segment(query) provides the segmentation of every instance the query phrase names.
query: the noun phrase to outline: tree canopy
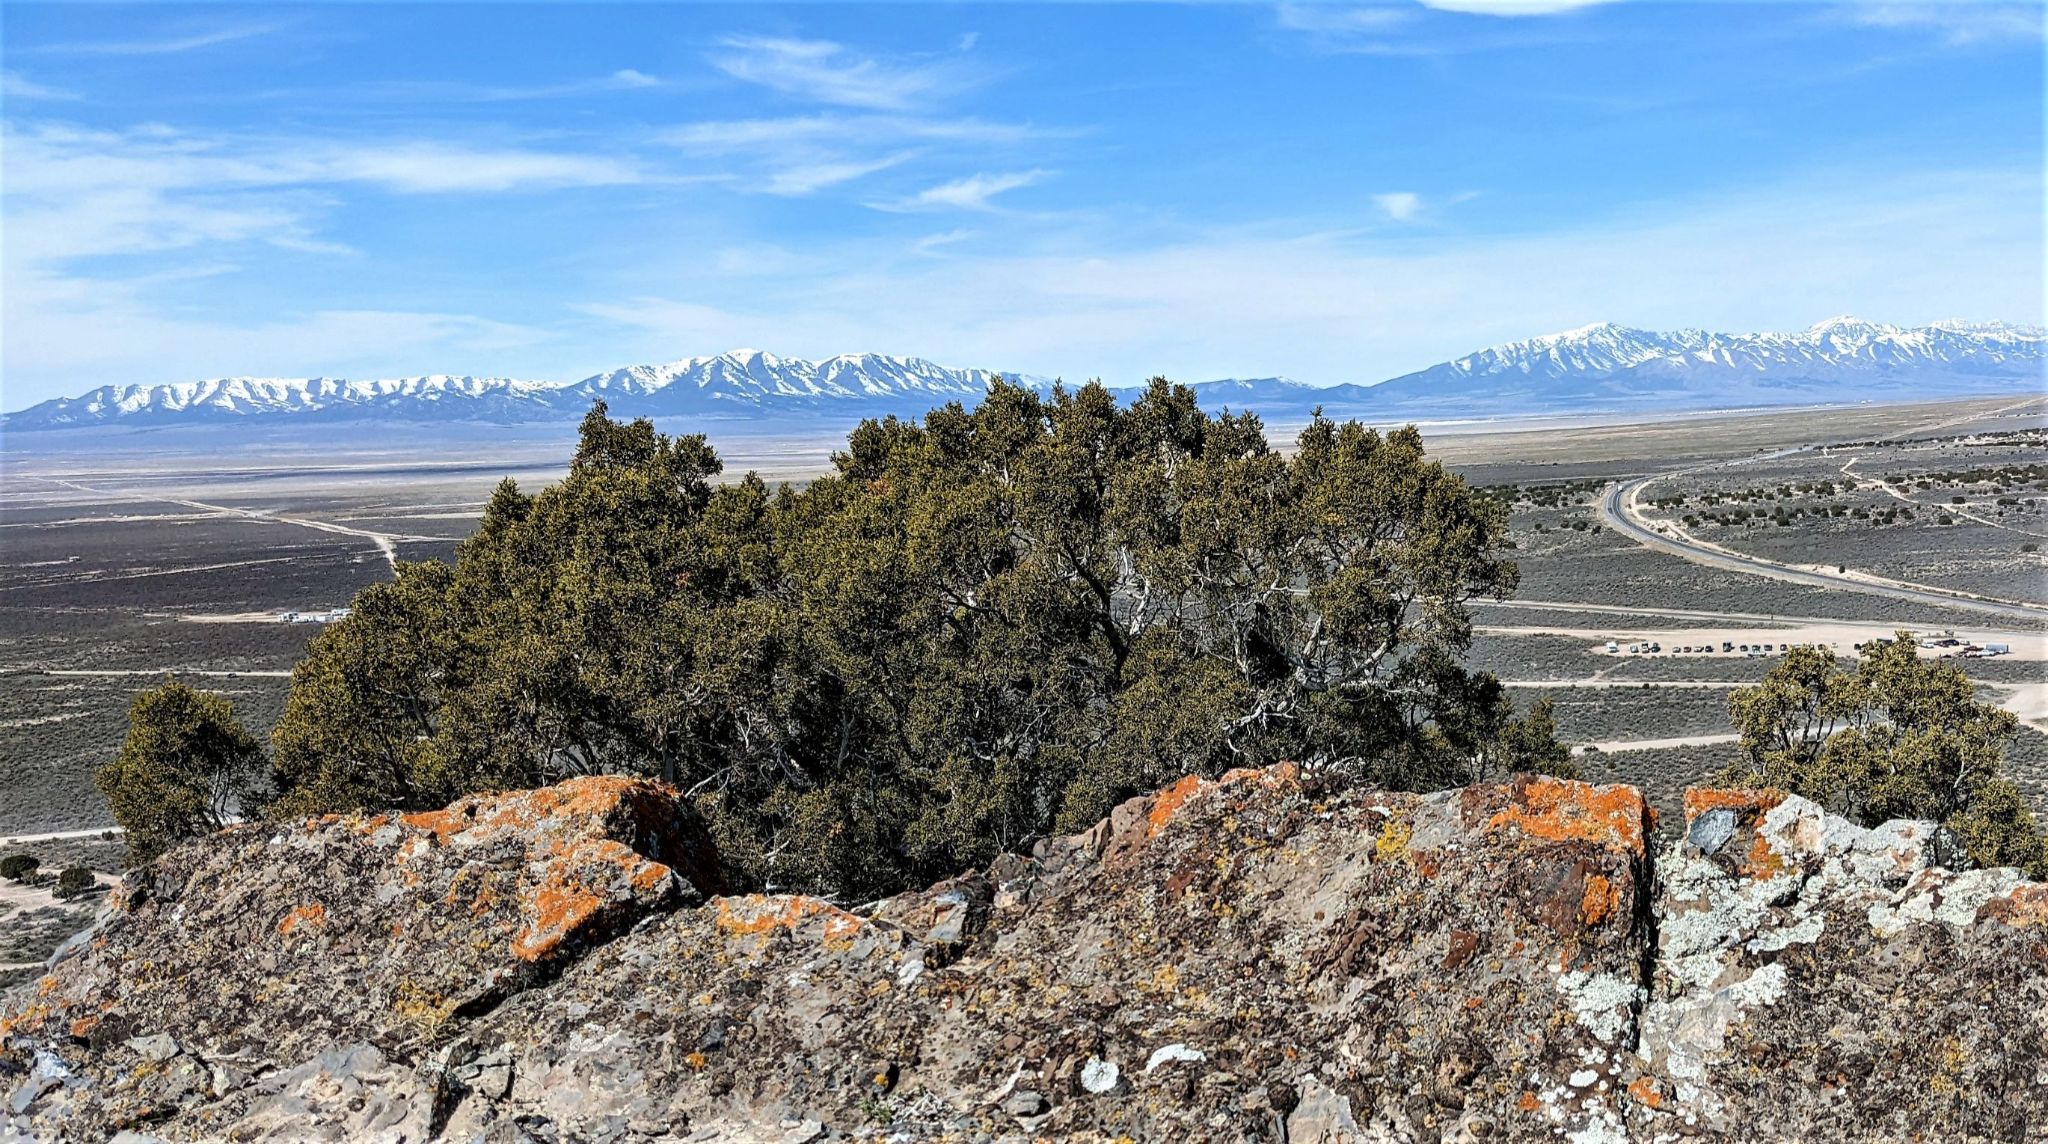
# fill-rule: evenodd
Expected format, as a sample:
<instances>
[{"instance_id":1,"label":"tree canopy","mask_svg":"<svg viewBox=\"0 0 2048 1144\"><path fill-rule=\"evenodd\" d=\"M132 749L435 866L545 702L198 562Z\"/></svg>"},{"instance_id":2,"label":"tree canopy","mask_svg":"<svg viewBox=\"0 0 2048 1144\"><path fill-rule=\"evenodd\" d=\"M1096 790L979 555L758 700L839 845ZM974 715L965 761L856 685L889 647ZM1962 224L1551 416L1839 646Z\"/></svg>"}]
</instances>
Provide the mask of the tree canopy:
<instances>
[{"instance_id":1,"label":"tree canopy","mask_svg":"<svg viewBox=\"0 0 2048 1144\"><path fill-rule=\"evenodd\" d=\"M701 436L671 436L591 410L566 479L531 496L504 482L453 564L408 564L313 641L273 736L278 813L440 805L470 789L537 784L584 771L646 774L679 783L698 801L741 881L860 896L952 873L1056 830L1084 828L1120 800L1186 774L1292 759L1395 787L1437 789L1489 772L1569 768L1545 711L1517 719L1498 681L1462 666L1472 635L1468 602L1513 591L1504 512L1428 457L1413 427L1385 434L1316 416L1289 455L1271 448L1255 416L1203 413L1189 390L1159 380L1129 404L1098 385L1044 394L998 382L981 405L859 425L827 475L798 490L747 478L714 485L722 465Z\"/></svg>"},{"instance_id":2,"label":"tree canopy","mask_svg":"<svg viewBox=\"0 0 2048 1144\"><path fill-rule=\"evenodd\" d=\"M1919 659L1909 632L1864 645L1854 669L1845 668L1832 652L1818 647L1794 647L1757 687L1735 690L1729 703L1744 759L1723 778L1741 785L1776 787L1801 795L1868 827L1899 818L1929 819L1950 828L1979 866L2019 866L2036 878L2048 877L2048 841L2037 828L2017 788L2000 772L2004 749L2018 733L2014 714L1977 700L1970 679L1954 664Z\"/></svg>"},{"instance_id":3,"label":"tree canopy","mask_svg":"<svg viewBox=\"0 0 2048 1144\"><path fill-rule=\"evenodd\" d=\"M254 807L262 797L264 758L260 743L241 726L227 697L195 689L174 679L138 694L131 705L129 734L118 756L96 772L95 783L127 837L129 862L143 864L181 840L219 831L244 806Z\"/></svg>"}]
</instances>

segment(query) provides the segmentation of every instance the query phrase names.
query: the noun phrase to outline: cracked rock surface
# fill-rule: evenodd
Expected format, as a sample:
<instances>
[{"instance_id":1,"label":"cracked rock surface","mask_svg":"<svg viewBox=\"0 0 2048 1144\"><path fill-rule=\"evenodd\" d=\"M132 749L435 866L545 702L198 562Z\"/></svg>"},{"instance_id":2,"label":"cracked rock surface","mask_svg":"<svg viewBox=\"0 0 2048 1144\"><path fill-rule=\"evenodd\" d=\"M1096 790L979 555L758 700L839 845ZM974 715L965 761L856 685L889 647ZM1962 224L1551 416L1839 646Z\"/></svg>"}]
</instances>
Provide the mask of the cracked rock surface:
<instances>
[{"instance_id":1,"label":"cracked rock surface","mask_svg":"<svg viewBox=\"0 0 2048 1144\"><path fill-rule=\"evenodd\" d=\"M1285 765L1182 783L1125 804L1091 831L858 911L795 895L722 896L711 846L677 795L658 784L603 778L468 800L435 815L329 819L231 832L183 847L128 882L97 925L57 955L45 978L0 1001L0 1139L502 1141L1142 1140L1221 1141L1840 1139L2040 1140L2048 1125L2048 889L2004 871L1961 871L1950 839L1923 823L1860 830L1803 800L1765 792L1691 791L1682 840L1653 857L1650 812L1638 791L1535 777L1426 795L1331 789Z\"/></svg>"}]
</instances>

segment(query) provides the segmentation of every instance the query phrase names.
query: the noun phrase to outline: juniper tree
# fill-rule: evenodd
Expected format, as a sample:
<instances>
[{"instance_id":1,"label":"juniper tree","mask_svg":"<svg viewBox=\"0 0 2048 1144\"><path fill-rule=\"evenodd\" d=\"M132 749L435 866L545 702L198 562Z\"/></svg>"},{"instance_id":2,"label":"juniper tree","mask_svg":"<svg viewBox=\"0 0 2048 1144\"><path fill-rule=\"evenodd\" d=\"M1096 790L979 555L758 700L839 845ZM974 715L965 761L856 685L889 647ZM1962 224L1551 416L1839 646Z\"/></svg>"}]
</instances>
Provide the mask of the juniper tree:
<instances>
[{"instance_id":1,"label":"juniper tree","mask_svg":"<svg viewBox=\"0 0 2048 1144\"><path fill-rule=\"evenodd\" d=\"M1930 819L1956 833L1973 860L1982 866L2019 866L2036 878L2048 877L2048 844L2016 788L2002 773L2003 752L2016 736L2019 722L2011 712L1977 700L1970 679L1954 664L1920 659L1908 632L1864 645L1854 669L1845 668L1830 650L1817 647L1794 647L1758 686L1732 692L1729 711L1740 734L1741 761L1722 777L1739 785L1777 787L1803 796L1868 827L1899 818Z\"/></svg>"},{"instance_id":2,"label":"juniper tree","mask_svg":"<svg viewBox=\"0 0 2048 1144\"><path fill-rule=\"evenodd\" d=\"M1120 800L1183 775L1287 759L1395 786L1436 787L1508 767L1568 768L1546 716L1517 720L1498 683L1461 665L1472 638L1468 602L1513 590L1504 513L1427 457L1413 428L1386 434L1316 416L1288 456L1271 448L1255 416L1202 413L1189 390L1158 381L1128 406L1098 384L1046 395L998 382L979 406L862 423L826 475L799 491L747 479L713 487L721 463L700 436L669 437L593 408L566 479L531 496L502 485L451 569L408 565L312 643L275 736L281 811L435 804L464 791L600 770L666 777L697 799L741 879L864 895L947 874L1053 831L1082 827Z\"/></svg>"},{"instance_id":3,"label":"juniper tree","mask_svg":"<svg viewBox=\"0 0 2048 1144\"><path fill-rule=\"evenodd\" d=\"M136 696L131 706L129 735L117 756L97 771L94 782L126 836L130 864L143 864L183 839L216 832L231 821L239 807L257 805L265 769L261 744L238 723L229 699L221 695L200 691L172 678Z\"/></svg>"}]
</instances>

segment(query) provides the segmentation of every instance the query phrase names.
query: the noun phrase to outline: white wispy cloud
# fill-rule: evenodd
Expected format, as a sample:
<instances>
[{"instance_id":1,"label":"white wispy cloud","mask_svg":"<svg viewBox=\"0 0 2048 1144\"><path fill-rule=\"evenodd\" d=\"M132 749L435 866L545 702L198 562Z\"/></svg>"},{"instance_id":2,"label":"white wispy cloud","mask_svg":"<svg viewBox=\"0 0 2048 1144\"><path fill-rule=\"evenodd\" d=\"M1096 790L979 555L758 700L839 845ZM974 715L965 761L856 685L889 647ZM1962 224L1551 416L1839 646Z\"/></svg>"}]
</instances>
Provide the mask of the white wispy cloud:
<instances>
[{"instance_id":1,"label":"white wispy cloud","mask_svg":"<svg viewBox=\"0 0 2048 1144\"><path fill-rule=\"evenodd\" d=\"M78 93L37 83L15 71L0 72L0 96L8 99L69 101L82 98Z\"/></svg>"},{"instance_id":2,"label":"white wispy cloud","mask_svg":"<svg viewBox=\"0 0 2048 1144\"><path fill-rule=\"evenodd\" d=\"M407 193L492 192L524 188L616 185L652 182L657 176L632 160L602 155L512 147L484 147L441 141L346 141L196 134L154 124L121 131L82 128L60 123L8 124L4 129L10 195L68 194L115 190L220 192L329 183L362 183Z\"/></svg>"},{"instance_id":3,"label":"white wispy cloud","mask_svg":"<svg viewBox=\"0 0 2048 1144\"><path fill-rule=\"evenodd\" d=\"M601 75L543 83L519 84L484 84L436 80L414 80L353 83L344 90L346 98L415 102L507 103L601 95L633 91L649 91L678 85L629 67Z\"/></svg>"},{"instance_id":4,"label":"white wispy cloud","mask_svg":"<svg viewBox=\"0 0 2048 1144\"><path fill-rule=\"evenodd\" d=\"M1950 46L1967 46L1988 43L2037 42L2048 36L2048 5L1950 0L1940 3L1900 3L1871 0L1850 0L1828 10L1838 19L1866 27L1897 29L1932 34Z\"/></svg>"},{"instance_id":5,"label":"white wispy cloud","mask_svg":"<svg viewBox=\"0 0 2048 1144\"><path fill-rule=\"evenodd\" d=\"M986 211L997 209L992 197L1002 193L1039 183L1053 173L1039 168L1025 171L997 173L980 173L933 186L904 199L870 205L884 210L899 211L914 211L944 209Z\"/></svg>"},{"instance_id":6,"label":"white wispy cloud","mask_svg":"<svg viewBox=\"0 0 2048 1144\"><path fill-rule=\"evenodd\" d=\"M1417 0L1426 7L1447 11L1498 16L1531 16L1550 15L1613 2L1615 0Z\"/></svg>"},{"instance_id":7,"label":"white wispy cloud","mask_svg":"<svg viewBox=\"0 0 2048 1144\"><path fill-rule=\"evenodd\" d=\"M500 192L512 190L633 185L656 181L658 177L635 161L607 156L510 148L489 149L439 142L414 142L385 145L346 144L311 149L283 164L280 173L294 182L358 182L406 193Z\"/></svg>"},{"instance_id":8,"label":"white wispy cloud","mask_svg":"<svg viewBox=\"0 0 2048 1144\"><path fill-rule=\"evenodd\" d=\"M1406 221L1412 219L1422 209L1422 197L1414 192L1389 192L1372 196L1373 201L1388 218L1395 221Z\"/></svg>"},{"instance_id":9,"label":"white wispy cloud","mask_svg":"<svg viewBox=\"0 0 2048 1144\"><path fill-rule=\"evenodd\" d=\"M1324 3L1282 3L1275 7L1275 20L1282 29L1319 34L1384 34L1404 29L1415 23L1419 16L1411 9L1386 3L1348 4Z\"/></svg>"},{"instance_id":10,"label":"white wispy cloud","mask_svg":"<svg viewBox=\"0 0 2048 1144\"><path fill-rule=\"evenodd\" d=\"M962 228L956 228L951 230L922 237L914 242L911 249L916 253L922 255L934 255L945 247L953 245L974 237L975 231Z\"/></svg>"},{"instance_id":11,"label":"white wispy cloud","mask_svg":"<svg viewBox=\"0 0 2048 1144\"><path fill-rule=\"evenodd\" d=\"M881 145L915 142L1003 145L1071 136L1076 132L1021 124L996 122L970 117L926 117L893 115L822 113L814 115L692 122L665 129L657 134L658 141L703 152L726 152L782 148L798 144Z\"/></svg>"},{"instance_id":12,"label":"white wispy cloud","mask_svg":"<svg viewBox=\"0 0 2048 1144\"><path fill-rule=\"evenodd\" d=\"M485 194L576 187L635 185L669 178L619 158L508 147L486 148L436 141L352 142L199 135L152 124L118 132L47 123L18 126L9 122L0 133L0 149L6 154L5 247L0 250L11 286L33 281L44 297L80 258L226 249L253 243L308 254L339 255L355 251L320 232L340 186L368 186L396 194ZM23 294L10 290L10 312Z\"/></svg>"},{"instance_id":13,"label":"white wispy cloud","mask_svg":"<svg viewBox=\"0 0 2048 1144\"><path fill-rule=\"evenodd\" d=\"M1400 57L1435 57L1483 51L1528 50L1561 39L1582 37L1586 32L1561 29L1556 21L1491 19L1478 21L1461 18L1469 16L1506 17L1552 16L1616 2L1611 0L1371 0L1361 3L1280 3L1274 10L1276 27L1297 35L1316 50L1332 53Z\"/></svg>"},{"instance_id":14,"label":"white wispy cloud","mask_svg":"<svg viewBox=\"0 0 2048 1144\"><path fill-rule=\"evenodd\" d=\"M810 194L918 160L931 164L949 159L956 162L994 154L1009 155L1027 144L1074 133L974 118L832 112L798 116L695 122L664 129L655 135L655 141L697 155L721 160L729 169L731 187L789 196Z\"/></svg>"},{"instance_id":15,"label":"white wispy cloud","mask_svg":"<svg viewBox=\"0 0 2048 1144\"><path fill-rule=\"evenodd\" d=\"M131 56L179 54L263 36L279 31L283 26L274 22L225 26L189 33L169 33L156 38L120 40L61 42L41 45L32 50L40 53L78 55Z\"/></svg>"},{"instance_id":16,"label":"white wispy cloud","mask_svg":"<svg viewBox=\"0 0 2048 1144\"><path fill-rule=\"evenodd\" d=\"M827 188L851 182L882 170L899 165L912 157L907 153L875 159L835 161L793 166L775 172L758 186L768 194L791 197L805 196Z\"/></svg>"},{"instance_id":17,"label":"white wispy cloud","mask_svg":"<svg viewBox=\"0 0 2048 1144\"><path fill-rule=\"evenodd\" d=\"M720 40L720 49L708 57L713 66L730 76L797 98L825 104L888 111L909 110L968 87L975 74L949 60L886 60L832 41L762 36L732 36Z\"/></svg>"}]
</instances>

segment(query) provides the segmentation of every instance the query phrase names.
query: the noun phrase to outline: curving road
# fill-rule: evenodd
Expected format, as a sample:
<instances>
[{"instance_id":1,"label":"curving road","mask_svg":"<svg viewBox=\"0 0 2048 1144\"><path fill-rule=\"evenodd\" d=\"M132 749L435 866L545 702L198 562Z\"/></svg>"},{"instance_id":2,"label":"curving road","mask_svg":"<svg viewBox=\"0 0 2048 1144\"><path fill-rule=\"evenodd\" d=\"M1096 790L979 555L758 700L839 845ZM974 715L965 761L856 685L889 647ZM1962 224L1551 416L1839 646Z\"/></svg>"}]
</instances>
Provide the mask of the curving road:
<instances>
[{"instance_id":1,"label":"curving road","mask_svg":"<svg viewBox=\"0 0 2048 1144\"><path fill-rule=\"evenodd\" d=\"M1938 588L1895 581L1875 582L1866 578L1791 565L1698 542L1684 535L1660 532L1636 515L1635 494L1652 481L1681 474L1667 473L1627 480L1610 487L1603 495L1598 509L1605 524L1633 541L1710 567L1773 578L1783 581L1889 597L1926 605L1968 609L2014 619L2037 622L2048 620L2048 606L1988 598ZM1801 450L1785 450L1766 456L1777 457Z\"/></svg>"}]
</instances>

